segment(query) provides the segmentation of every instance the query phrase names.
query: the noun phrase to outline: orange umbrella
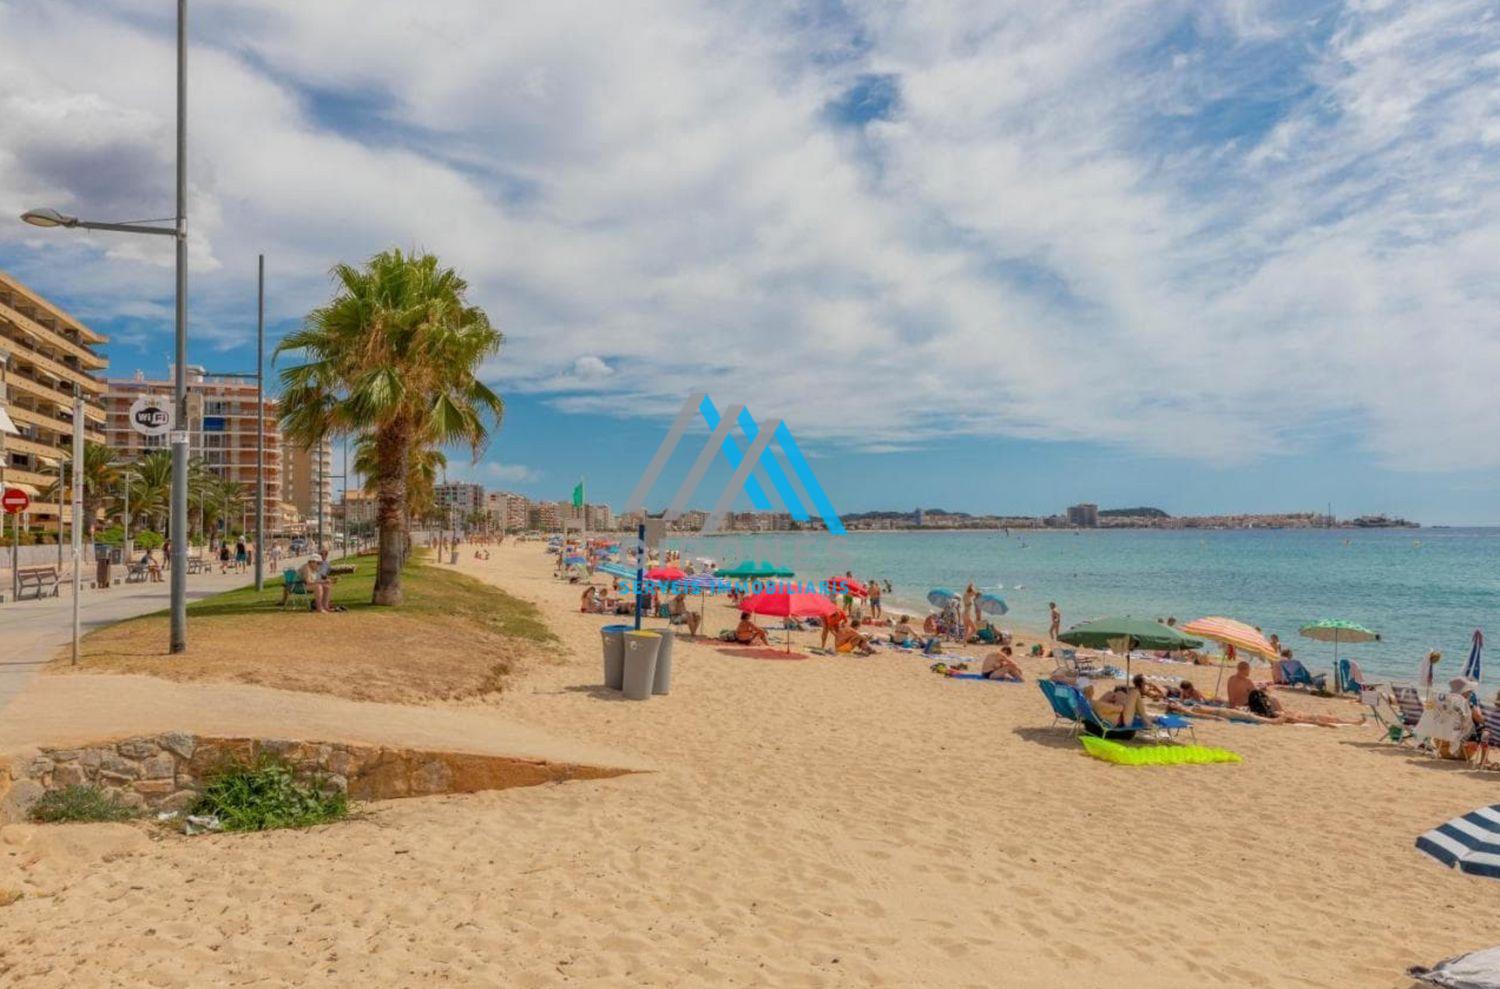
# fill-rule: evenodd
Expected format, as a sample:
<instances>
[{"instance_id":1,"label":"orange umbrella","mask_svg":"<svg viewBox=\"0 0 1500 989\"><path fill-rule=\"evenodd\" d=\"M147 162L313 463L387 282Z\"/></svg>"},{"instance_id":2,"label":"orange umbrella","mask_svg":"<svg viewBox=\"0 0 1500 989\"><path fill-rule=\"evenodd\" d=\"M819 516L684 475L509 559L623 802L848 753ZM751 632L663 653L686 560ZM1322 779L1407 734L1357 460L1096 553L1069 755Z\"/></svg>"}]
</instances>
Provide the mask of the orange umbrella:
<instances>
[{"instance_id":1,"label":"orange umbrella","mask_svg":"<svg viewBox=\"0 0 1500 989\"><path fill-rule=\"evenodd\" d=\"M1259 655L1269 660L1277 658L1279 654L1259 630L1245 623L1219 616L1208 616L1188 623L1179 629L1185 634L1217 641L1235 650ZM1221 662L1214 692L1216 697L1222 681L1225 663Z\"/></svg>"},{"instance_id":2,"label":"orange umbrella","mask_svg":"<svg viewBox=\"0 0 1500 989\"><path fill-rule=\"evenodd\" d=\"M1269 660L1279 658L1279 654L1261 631L1245 623L1223 617L1211 616L1198 619L1181 626L1179 630L1188 635L1210 639L1225 644L1234 646L1236 650L1257 654Z\"/></svg>"}]
</instances>

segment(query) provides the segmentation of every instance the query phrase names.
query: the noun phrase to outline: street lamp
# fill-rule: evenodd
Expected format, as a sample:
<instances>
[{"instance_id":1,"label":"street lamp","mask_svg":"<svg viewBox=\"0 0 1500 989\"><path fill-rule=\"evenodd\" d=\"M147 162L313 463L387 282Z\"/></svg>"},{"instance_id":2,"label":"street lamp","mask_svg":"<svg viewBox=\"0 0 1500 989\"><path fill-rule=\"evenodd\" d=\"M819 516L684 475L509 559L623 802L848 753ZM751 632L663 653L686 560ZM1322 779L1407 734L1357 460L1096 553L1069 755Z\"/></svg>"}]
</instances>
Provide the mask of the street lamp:
<instances>
[{"instance_id":1,"label":"street lamp","mask_svg":"<svg viewBox=\"0 0 1500 989\"><path fill-rule=\"evenodd\" d=\"M172 226L86 221L50 208L31 209L21 215L23 222L42 228L61 227L174 237L176 249L175 318L175 373L174 392L176 420L172 438L172 479L169 532L172 541L170 595L170 651L177 654L186 650L187 478L188 468L186 362L187 228L186 205L186 114L187 0L177 0L176 159L176 211Z\"/></svg>"}]
</instances>

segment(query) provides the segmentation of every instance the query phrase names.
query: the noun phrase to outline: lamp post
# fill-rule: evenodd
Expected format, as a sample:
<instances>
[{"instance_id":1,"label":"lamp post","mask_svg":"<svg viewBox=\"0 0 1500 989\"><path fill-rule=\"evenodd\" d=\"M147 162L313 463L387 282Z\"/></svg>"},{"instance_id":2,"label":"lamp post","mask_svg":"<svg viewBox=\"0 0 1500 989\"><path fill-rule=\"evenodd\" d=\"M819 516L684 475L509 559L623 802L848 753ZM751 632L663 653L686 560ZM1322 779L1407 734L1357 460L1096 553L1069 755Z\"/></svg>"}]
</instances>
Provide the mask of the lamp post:
<instances>
[{"instance_id":1,"label":"lamp post","mask_svg":"<svg viewBox=\"0 0 1500 989\"><path fill-rule=\"evenodd\" d=\"M21 215L24 221L38 227L61 227L174 237L176 250L175 307L175 370L174 393L176 419L172 436L172 475L169 534L172 541L170 595L170 651L175 654L186 650L187 488L188 449L187 443L186 332L187 257L186 176L186 108L187 0L177 0L176 132L176 201L175 222L169 227L146 224L85 221L50 209L33 209Z\"/></svg>"}]
</instances>

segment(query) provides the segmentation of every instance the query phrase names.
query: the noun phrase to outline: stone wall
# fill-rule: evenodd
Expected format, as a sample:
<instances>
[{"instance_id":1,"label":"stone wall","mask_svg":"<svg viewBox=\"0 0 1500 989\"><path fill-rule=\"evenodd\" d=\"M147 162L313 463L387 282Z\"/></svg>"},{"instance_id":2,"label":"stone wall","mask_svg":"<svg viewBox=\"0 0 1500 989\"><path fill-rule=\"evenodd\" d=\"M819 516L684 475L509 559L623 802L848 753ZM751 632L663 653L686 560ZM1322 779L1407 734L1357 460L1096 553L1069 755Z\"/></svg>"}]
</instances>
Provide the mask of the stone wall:
<instances>
[{"instance_id":1,"label":"stone wall","mask_svg":"<svg viewBox=\"0 0 1500 989\"><path fill-rule=\"evenodd\" d=\"M195 802L205 779L227 764L252 763L263 756L276 756L326 787L344 790L353 800L379 800L449 793L465 793L569 780L607 778L624 774L625 770L512 758L334 742L313 742L278 739L222 738L172 732L69 748L42 748L14 754L0 762L0 821L23 819L31 804L45 791L89 784L113 794L126 805L146 811L185 810Z\"/></svg>"}]
</instances>

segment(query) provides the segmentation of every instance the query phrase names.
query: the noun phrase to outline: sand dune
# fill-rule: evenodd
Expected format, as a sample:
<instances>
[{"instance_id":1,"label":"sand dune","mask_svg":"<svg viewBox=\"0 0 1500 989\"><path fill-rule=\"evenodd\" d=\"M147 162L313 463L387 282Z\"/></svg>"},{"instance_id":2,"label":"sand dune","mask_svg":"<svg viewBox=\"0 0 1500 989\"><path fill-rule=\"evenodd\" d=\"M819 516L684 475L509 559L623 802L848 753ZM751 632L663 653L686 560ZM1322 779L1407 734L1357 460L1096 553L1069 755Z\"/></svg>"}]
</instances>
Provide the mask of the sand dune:
<instances>
[{"instance_id":1,"label":"sand dune","mask_svg":"<svg viewBox=\"0 0 1500 989\"><path fill-rule=\"evenodd\" d=\"M555 985L996 986L1405 986L1404 966L1500 940L1500 885L1445 872L1411 848L1416 833L1492 799L1499 776L1417 758L1379 742L1376 730L1202 725L1199 739L1243 753L1244 764L1126 769L1088 760L1051 720L1036 687L946 681L909 656L771 661L728 656L712 645L679 643L673 694L640 704L599 691L598 618L576 614L576 589L553 581L538 545L496 548L493 561L462 566L544 606L567 647L562 657L521 672L501 700L463 713L642 761L655 771L611 780L385 803L350 823L304 833L155 840L127 827L9 828L0 834L0 884L28 894L1 912L0 980L27 985Z\"/></svg>"}]
</instances>

